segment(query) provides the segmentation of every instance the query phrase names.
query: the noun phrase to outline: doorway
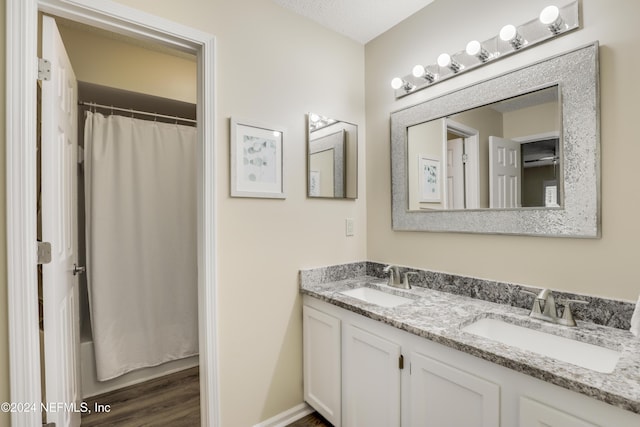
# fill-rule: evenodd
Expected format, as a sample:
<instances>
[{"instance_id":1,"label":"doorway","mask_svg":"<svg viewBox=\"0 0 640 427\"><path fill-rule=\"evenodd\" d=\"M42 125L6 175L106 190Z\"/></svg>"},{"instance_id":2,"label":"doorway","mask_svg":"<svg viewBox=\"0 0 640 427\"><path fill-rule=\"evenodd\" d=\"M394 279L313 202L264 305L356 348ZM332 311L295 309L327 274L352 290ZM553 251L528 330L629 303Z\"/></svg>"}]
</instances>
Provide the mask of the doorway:
<instances>
[{"instance_id":1,"label":"doorway","mask_svg":"<svg viewBox=\"0 0 640 427\"><path fill-rule=\"evenodd\" d=\"M447 158L447 196L448 200L447 209L480 209L480 165L479 130L448 118L445 120L446 130L445 134Z\"/></svg>"},{"instance_id":2,"label":"doorway","mask_svg":"<svg viewBox=\"0 0 640 427\"><path fill-rule=\"evenodd\" d=\"M49 0L7 0L7 31L9 35L7 47L7 63L11 65L7 71L7 99L11 108L7 108L7 203L11 208L7 214L9 317L10 330L11 394L16 401L35 402L43 401L39 375L39 334L37 310L37 293L36 254L33 250L36 234L35 188L32 184L36 173L35 131L36 127L35 86L32 79L37 73L37 64L31 59L36 55L37 15L39 11L122 33L126 33L196 53L199 57L198 78L198 221L198 275L202 420L203 425L217 425L217 400L215 330L214 231L214 184L213 121L214 117L213 80L213 37L208 35L111 2L84 2ZM12 426L30 426L42 424L41 412L12 414Z\"/></svg>"}]
</instances>

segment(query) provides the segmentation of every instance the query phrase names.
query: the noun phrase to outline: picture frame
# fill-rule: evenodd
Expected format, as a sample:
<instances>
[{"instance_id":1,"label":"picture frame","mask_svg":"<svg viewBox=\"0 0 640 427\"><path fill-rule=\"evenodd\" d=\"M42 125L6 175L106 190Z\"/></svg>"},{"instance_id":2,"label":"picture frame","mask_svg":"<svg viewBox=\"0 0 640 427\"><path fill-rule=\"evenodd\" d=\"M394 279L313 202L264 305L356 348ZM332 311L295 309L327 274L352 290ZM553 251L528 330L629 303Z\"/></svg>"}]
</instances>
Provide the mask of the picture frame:
<instances>
[{"instance_id":1,"label":"picture frame","mask_svg":"<svg viewBox=\"0 0 640 427\"><path fill-rule=\"evenodd\" d=\"M321 171L311 170L309 173L309 189L308 193L310 197L319 197L321 193Z\"/></svg>"},{"instance_id":2,"label":"picture frame","mask_svg":"<svg viewBox=\"0 0 640 427\"><path fill-rule=\"evenodd\" d=\"M283 127L262 124L257 122L231 117L230 122L230 192L232 197L267 198L286 199L284 180L284 139L286 131Z\"/></svg>"},{"instance_id":3,"label":"picture frame","mask_svg":"<svg viewBox=\"0 0 640 427\"><path fill-rule=\"evenodd\" d=\"M441 192L440 190L441 184L440 173L441 175L440 161L423 155L419 155L418 158L420 193L420 202L441 202Z\"/></svg>"}]
</instances>

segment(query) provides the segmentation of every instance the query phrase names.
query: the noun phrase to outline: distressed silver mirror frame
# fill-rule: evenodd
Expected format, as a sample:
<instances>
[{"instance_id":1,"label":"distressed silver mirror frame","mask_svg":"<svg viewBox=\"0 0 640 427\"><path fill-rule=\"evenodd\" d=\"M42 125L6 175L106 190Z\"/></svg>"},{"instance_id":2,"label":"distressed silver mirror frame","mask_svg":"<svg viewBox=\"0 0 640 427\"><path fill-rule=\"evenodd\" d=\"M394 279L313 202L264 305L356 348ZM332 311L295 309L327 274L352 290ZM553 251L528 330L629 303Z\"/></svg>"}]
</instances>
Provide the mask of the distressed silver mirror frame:
<instances>
[{"instance_id":1,"label":"distressed silver mirror frame","mask_svg":"<svg viewBox=\"0 0 640 427\"><path fill-rule=\"evenodd\" d=\"M598 41L588 45L449 93L391 114L392 206L392 226L393 230L529 235L534 236L600 238L600 154ZM407 127L422 123L554 85L558 85L562 110L561 153L563 164L563 206L556 208L485 209L458 211L448 210L422 212L408 211L408 194Z\"/></svg>"}]
</instances>

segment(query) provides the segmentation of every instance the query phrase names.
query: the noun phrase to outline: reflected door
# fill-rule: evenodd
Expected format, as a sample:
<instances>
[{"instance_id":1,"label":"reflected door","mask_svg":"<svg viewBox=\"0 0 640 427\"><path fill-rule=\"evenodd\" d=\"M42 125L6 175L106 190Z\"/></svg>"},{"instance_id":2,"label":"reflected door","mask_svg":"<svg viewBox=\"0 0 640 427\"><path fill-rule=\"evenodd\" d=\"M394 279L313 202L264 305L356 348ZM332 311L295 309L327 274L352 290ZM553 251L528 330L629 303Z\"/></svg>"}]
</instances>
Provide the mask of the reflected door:
<instances>
[{"instance_id":1,"label":"reflected door","mask_svg":"<svg viewBox=\"0 0 640 427\"><path fill-rule=\"evenodd\" d=\"M465 209L465 193L464 164L463 160L464 152L464 140L461 138L447 140L447 204L446 209Z\"/></svg>"},{"instance_id":2,"label":"reflected door","mask_svg":"<svg viewBox=\"0 0 640 427\"><path fill-rule=\"evenodd\" d=\"M507 139L493 136L489 136L489 161L490 183L490 208L514 208L521 207L521 189L520 189L522 177L521 160L521 148L520 143Z\"/></svg>"}]
</instances>

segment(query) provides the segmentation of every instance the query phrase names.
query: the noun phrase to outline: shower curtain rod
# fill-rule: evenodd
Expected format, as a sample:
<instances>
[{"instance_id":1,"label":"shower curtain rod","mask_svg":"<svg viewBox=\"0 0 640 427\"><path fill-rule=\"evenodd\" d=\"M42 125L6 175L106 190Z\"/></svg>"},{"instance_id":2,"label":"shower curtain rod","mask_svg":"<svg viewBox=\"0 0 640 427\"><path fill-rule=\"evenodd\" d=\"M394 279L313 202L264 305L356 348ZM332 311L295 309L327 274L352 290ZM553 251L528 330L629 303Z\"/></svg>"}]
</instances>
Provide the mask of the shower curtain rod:
<instances>
[{"instance_id":1,"label":"shower curtain rod","mask_svg":"<svg viewBox=\"0 0 640 427\"><path fill-rule=\"evenodd\" d=\"M78 104L84 106L98 108L108 109L114 111L127 112L133 114L138 114L151 116L161 118L169 119L191 123L197 124L196 120L167 115L160 114L131 109L117 107L89 102L79 101Z\"/></svg>"}]
</instances>

